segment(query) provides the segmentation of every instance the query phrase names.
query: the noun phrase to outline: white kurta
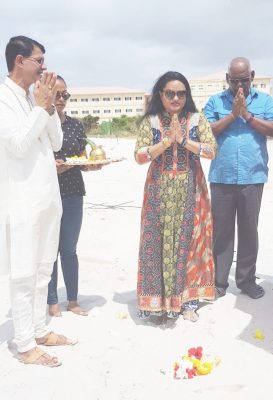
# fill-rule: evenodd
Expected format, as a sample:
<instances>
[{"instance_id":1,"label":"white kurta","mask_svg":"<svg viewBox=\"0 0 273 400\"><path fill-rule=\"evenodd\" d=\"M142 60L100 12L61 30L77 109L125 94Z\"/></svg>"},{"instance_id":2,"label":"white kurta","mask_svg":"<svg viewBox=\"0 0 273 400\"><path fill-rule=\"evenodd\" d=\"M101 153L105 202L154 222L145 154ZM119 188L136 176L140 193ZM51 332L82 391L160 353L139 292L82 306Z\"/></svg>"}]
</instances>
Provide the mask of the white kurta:
<instances>
[{"instance_id":1,"label":"white kurta","mask_svg":"<svg viewBox=\"0 0 273 400\"><path fill-rule=\"evenodd\" d=\"M24 90L7 77L4 84L0 85L0 273L10 272L12 279L27 277L35 274L38 263L53 263L57 255L60 222L62 211L61 201L53 151L57 151L61 148L63 135L59 118L56 112L52 117L42 108L37 106L31 107Z\"/></svg>"}]
</instances>

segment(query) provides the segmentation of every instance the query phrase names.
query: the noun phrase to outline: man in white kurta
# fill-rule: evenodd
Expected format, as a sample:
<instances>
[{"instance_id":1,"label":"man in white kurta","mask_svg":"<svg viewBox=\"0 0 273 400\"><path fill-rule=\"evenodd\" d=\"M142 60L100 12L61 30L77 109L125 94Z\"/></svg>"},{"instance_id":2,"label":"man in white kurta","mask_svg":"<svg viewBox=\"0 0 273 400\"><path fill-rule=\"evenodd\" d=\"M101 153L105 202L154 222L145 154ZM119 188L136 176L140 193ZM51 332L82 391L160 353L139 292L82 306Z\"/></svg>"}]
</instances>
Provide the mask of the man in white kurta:
<instances>
[{"instance_id":1,"label":"man in white kurta","mask_svg":"<svg viewBox=\"0 0 273 400\"><path fill-rule=\"evenodd\" d=\"M12 315L19 358L24 361L52 366L59 365L55 357L43 356L36 344L42 343L48 332L46 325L46 309L47 287L57 253L60 222L62 209L53 151L58 151L62 144L62 132L59 117L51 107L55 94L54 90L56 79L54 74L46 72L43 56L44 48L34 41L31 54L27 56L18 52L14 56L14 63L7 59L9 75L0 87L0 185L1 189L0 204L0 249L1 257L0 272L10 272ZM28 90L31 83L35 83L32 100ZM22 43L29 38L19 37Z\"/></svg>"}]
</instances>

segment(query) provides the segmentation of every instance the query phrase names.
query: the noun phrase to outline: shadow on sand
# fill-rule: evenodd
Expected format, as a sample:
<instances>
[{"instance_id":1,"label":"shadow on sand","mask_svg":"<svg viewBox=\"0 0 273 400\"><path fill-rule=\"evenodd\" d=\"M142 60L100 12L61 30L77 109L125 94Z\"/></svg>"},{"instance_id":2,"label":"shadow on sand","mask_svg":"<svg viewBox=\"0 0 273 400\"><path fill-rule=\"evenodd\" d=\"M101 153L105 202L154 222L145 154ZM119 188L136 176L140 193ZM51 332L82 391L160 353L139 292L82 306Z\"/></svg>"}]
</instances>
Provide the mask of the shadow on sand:
<instances>
[{"instance_id":1,"label":"shadow on sand","mask_svg":"<svg viewBox=\"0 0 273 400\"><path fill-rule=\"evenodd\" d=\"M271 276L261 274L257 274L258 276L257 283L263 287L265 291L265 295L259 299L252 299L245 295L241 294L240 290L236 288L234 290L237 295L236 301L234 307L239 310L250 315L251 317L251 321L239 335L238 339L251 344L273 354L273 315L272 311L273 303L273 277ZM260 340L254 337L256 329L262 330L261 331L266 338Z\"/></svg>"},{"instance_id":2,"label":"shadow on sand","mask_svg":"<svg viewBox=\"0 0 273 400\"><path fill-rule=\"evenodd\" d=\"M101 307L106 304L106 299L103 297L99 295L83 295L79 294L78 297L78 301L81 307L89 312L95 307ZM68 303L66 299L66 291L65 287L59 287L58 290L59 305L61 310L61 312L67 312L67 305ZM52 317L47 314L47 324L51 319Z\"/></svg>"},{"instance_id":3,"label":"shadow on sand","mask_svg":"<svg viewBox=\"0 0 273 400\"><path fill-rule=\"evenodd\" d=\"M4 343L4 342L8 341L13 337L14 333L14 331L12 321L11 319L8 320L4 322L4 323L0 325L0 344Z\"/></svg>"},{"instance_id":4,"label":"shadow on sand","mask_svg":"<svg viewBox=\"0 0 273 400\"><path fill-rule=\"evenodd\" d=\"M113 297L113 301L117 303L127 305L129 314L131 319L133 320L136 325L151 326L156 327L162 330L175 328L177 320L165 317L166 316L160 317L152 316L146 320L140 319L138 317L137 295L135 290L121 293L115 293ZM208 302L200 302L199 308L204 307L212 303ZM183 318L182 315L178 318Z\"/></svg>"}]
</instances>

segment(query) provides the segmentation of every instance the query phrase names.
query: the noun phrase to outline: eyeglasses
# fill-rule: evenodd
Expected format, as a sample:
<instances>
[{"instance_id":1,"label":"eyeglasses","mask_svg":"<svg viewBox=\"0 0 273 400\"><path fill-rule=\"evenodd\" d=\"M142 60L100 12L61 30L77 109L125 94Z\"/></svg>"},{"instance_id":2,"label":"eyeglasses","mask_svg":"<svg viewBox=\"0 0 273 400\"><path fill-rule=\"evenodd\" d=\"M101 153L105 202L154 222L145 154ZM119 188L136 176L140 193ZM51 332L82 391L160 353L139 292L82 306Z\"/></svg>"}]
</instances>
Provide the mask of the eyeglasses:
<instances>
[{"instance_id":1,"label":"eyeglasses","mask_svg":"<svg viewBox=\"0 0 273 400\"><path fill-rule=\"evenodd\" d=\"M163 92L165 96L168 100L173 100L175 97L176 96L180 99L182 99L186 97L187 91L185 90L181 90L176 92L171 90L167 90L163 91Z\"/></svg>"},{"instance_id":2,"label":"eyeglasses","mask_svg":"<svg viewBox=\"0 0 273 400\"><path fill-rule=\"evenodd\" d=\"M64 92L57 91L56 96L56 100L58 100L62 98L64 99L62 100L66 100L65 101L69 99L71 95L67 92L64 91Z\"/></svg>"},{"instance_id":3,"label":"eyeglasses","mask_svg":"<svg viewBox=\"0 0 273 400\"><path fill-rule=\"evenodd\" d=\"M232 84L236 84L236 85L240 83L245 84L249 83L249 82L251 78L251 76L249 76L247 77L235 79L233 79L229 77L229 82Z\"/></svg>"},{"instance_id":4,"label":"eyeglasses","mask_svg":"<svg viewBox=\"0 0 273 400\"><path fill-rule=\"evenodd\" d=\"M23 58L28 59L36 63L41 66L41 65L45 64L43 63L45 62L43 57L42 57L38 59L37 59L33 57L25 57Z\"/></svg>"}]
</instances>

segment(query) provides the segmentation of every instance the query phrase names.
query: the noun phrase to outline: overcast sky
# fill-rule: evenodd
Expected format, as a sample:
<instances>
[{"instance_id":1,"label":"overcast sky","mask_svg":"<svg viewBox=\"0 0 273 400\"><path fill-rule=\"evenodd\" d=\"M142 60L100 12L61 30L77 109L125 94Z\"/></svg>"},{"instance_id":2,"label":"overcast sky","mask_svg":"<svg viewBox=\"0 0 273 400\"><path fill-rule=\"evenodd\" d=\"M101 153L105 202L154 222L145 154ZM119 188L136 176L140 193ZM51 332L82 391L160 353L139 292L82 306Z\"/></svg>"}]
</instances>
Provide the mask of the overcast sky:
<instances>
[{"instance_id":1,"label":"overcast sky","mask_svg":"<svg viewBox=\"0 0 273 400\"><path fill-rule=\"evenodd\" d=\"M1 4L0 17L0 75L1 81L7 73L4 55L6 44L10 37L17 35L29 36L43 44L46 48L45 58L48 69L57 72L66 79L68 86L123 86L150 91L157 77L168 70L177 70L190 79L225 70L230 60L238 55L249 58L257 75L265 75L273 76L273 0L102 0L49 0L42 2L38 0L3 0Z\"/></svg>"}]
</instances>

